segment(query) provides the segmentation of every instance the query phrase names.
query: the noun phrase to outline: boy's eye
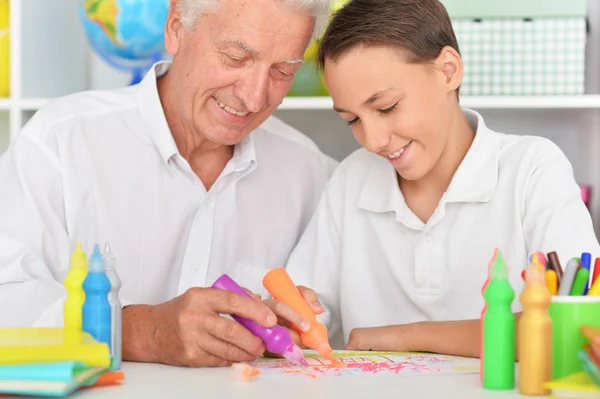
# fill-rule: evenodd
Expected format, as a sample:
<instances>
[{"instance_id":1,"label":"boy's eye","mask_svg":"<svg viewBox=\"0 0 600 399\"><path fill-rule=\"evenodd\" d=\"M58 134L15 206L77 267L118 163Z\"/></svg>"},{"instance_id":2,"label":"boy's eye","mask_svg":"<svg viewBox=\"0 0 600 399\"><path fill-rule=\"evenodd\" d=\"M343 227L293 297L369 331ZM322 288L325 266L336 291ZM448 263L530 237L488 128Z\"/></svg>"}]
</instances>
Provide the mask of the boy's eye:
<instances>
[{"instance_id":1,"label":"boy's eye","mask_svg":"<svg viewBox=\"0 0 600 399\"><path fill-rule=\"evenodd\" d=\"M348 123L347 121L348 125L353 125L357 123L358 123L359 119L358 117L357 117L353 119L348 121Z\"/></svg>"},{"instance_id":2,"label":"boy's eye","mask_svg":"<svg viewBox=\"0 0 600 399\"><path fill-rule=\"evenodd\" d=\"M382 114L387 114L392 112L396 107L398 103L396 103L390 107L386 109L382 109L378 111Z\"/></svg>"}]
</instances>

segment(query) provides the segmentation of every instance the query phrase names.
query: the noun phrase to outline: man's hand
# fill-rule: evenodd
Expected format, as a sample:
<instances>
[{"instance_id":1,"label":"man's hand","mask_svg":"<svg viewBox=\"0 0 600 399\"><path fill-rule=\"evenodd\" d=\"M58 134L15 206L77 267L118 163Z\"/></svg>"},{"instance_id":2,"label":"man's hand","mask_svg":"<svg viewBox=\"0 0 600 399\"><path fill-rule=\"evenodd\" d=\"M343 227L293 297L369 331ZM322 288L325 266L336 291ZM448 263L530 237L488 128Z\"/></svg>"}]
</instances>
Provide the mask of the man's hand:
<instances>
[{"instance_id":1,"label":"man's hand","mask_svg":"<svg viewBox=\"0 0 600 399\"><path fill-rule=\"evenodd\" d=\"M346 350L370 351L410 351L410 349L403 340L402 325L395 325L393 326L388 326L364 328L356 328L351 331L347 345L345 347Z\"/></svg>"},{"instance_id":2,"label":"man's hand","mask_svg":"<svg viewBox=\"0 0 600 399\"><path fill-rule=\"evenodd\" d=\"M310 327L302 315L296 312L288 305L283 302L273 299L268 299L263 301L278 317L278 324L286 327L290 330L290 334L295 344L302 347L299 334L296 329L292 328L292 325L303 331L308 331ZM320 303L317 295L315 291L303 286L299 286L297 287L301 294L316 314L320 314L324 312L324 308Z\"/></svg>"},{"instance_id":3,"label":"man's hand","mask_svg":"<svg viewBox=\"0 0 600 399\"><path fill-rule=\"evenodd\" d=\"M262 355L265 349L262 340L257 337L236 321L221 316L220 314L236 315L250 319L268 328L276 324L277 318L270 309L258 300L222 290L209 288L191 288L182 295L162 304L154 306L137 305L123 308L123 360L162 363L172 365L193 367L210 366L226 366L236 362L253 361Z\"/></svg>"}]
</instances>

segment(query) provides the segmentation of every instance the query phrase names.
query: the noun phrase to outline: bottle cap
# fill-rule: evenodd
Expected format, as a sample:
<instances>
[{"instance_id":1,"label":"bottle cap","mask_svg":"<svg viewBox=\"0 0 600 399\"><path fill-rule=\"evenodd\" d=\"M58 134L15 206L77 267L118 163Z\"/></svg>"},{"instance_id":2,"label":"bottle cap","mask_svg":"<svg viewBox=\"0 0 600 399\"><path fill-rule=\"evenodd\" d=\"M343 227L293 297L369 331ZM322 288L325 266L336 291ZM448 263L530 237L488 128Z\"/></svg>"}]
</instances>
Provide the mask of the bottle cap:
<instances>
[{"instance_id":1,"label":"bottle cap","mask_svg":"<svg viewBox=\"0 0 600 399\"><path fill-rule=\"evenodd\" d=\"M92 272L100 272L105 270L104 258L100 252L98 244L95 244L93 253L92 254L90 258L89 267L89 271Z\"/></svg>"}]
</instances>

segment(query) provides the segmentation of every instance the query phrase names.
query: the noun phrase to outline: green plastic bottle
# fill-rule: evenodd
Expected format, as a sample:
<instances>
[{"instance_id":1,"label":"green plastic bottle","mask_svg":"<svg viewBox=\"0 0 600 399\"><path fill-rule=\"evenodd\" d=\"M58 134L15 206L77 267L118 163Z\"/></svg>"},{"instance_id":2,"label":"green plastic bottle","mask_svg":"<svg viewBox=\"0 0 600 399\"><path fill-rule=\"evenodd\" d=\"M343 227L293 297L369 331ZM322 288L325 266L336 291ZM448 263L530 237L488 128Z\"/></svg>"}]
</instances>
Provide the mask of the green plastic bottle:
<instances>
[{"instance_id":1,"label":"green plastic bottle","mask_svg":"<svg viewBox=\"0 0 600 399\"><path fill-rule=\"evenodd\" d=\"M487 389L508 390L515 388L515 317L511 309L511 304L515 297L515 293L508 280L508 271L500 251L497 249L490 267L488 281L483 291L483 296L486 303L486 307L482 317L483 332L482 337L483 342L482 365L482 379L483 387Z\"/></svg>"}]
</instances>

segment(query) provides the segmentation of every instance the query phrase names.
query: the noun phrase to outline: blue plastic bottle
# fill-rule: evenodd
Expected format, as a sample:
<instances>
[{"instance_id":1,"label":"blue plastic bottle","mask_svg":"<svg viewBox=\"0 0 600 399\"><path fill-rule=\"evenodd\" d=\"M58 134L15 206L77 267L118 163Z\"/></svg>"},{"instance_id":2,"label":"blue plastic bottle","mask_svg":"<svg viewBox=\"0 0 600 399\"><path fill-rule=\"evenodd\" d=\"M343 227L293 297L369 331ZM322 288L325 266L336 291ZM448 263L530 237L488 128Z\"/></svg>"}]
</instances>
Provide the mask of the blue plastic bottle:
<instances>
[{"instance_id":1,"label":"blue plastic bottle","mask_svg":"<svg viewBox=\"0 0 600 399\"><path fill-rule=\"evenodd\" d=\"M111 287L110 282L106 274L105 268L104 259L100 252L98 244L96 244L88 266L88 274L83 283L83 288L85 292L85 301L82 311L83 321L82 319L83 330L91 334L98 342L107 343L111 348L111 309L108 298Z\"/></svg>"}]
</instances>

